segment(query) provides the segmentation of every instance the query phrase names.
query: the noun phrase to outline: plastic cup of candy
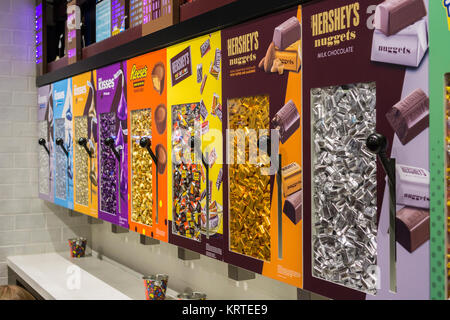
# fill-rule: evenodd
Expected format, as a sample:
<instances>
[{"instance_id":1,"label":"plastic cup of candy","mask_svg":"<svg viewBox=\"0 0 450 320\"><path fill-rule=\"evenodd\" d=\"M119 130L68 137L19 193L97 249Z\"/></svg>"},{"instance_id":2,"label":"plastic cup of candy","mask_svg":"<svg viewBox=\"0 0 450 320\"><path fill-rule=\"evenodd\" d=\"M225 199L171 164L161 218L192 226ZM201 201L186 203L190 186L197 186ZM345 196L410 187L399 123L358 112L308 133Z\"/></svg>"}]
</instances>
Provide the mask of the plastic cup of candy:
<instances>
[{"instance_id":1,"label":"plastic cup of candy","mask_svg":"<svg viewBox=\"0 0 450 320\"><path fill-rule=\"evenodd\" d=\"M164 300L166 292L168 279L168 275L164 274L155 274L157 275L145 276L143 277L145 289L146 297L147 300Z\"/></svg>"},{"instance_id":2,"label":"plastic cup of candy","mask_svg":"<svg viewBox=\"0 0 450 320\"><path fill-rule=\"evenodd\" d=\"M71 257L74 258L80 258L85 256L86 247L87 241L87 239L82 237L76 237L78 238L73 238L68 240L69 242Z\"/></svg>"}]
</instances>

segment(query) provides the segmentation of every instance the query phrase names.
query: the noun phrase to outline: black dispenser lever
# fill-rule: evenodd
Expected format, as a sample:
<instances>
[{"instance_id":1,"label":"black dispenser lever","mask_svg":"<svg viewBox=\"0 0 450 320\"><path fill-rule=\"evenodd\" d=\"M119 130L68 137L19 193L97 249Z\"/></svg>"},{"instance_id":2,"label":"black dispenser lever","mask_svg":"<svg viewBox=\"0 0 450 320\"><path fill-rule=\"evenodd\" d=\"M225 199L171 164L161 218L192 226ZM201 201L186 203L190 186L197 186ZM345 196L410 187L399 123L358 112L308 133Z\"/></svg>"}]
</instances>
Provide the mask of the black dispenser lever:
<instances>
[{"instance_id":1,"label":"black dispenser lever","mask_svg":"<svg viewBox=\"0 0 450 320\"><path fill-rule=\"evenodd\" d=\"M40 138L38 142L40 146L41 145L44 148L49 155L50 155L50 152L46 145L46 140L44 138Z\"/></svg>"},{"instance_id":2,"label":"black dispenser lever","mask_svg":"<svg viewBox=\"0 0 450 320\"><path fill-rule=\"evenodd\" d=\"M118 161L120 161L120 155L118 151L116 149L114 145L115 144L114 139L115 138L110 137L105 139L105 145L109 147L112 150Z\"/></svg>"},{"instance_id":3,"label":"black dispenser lever","mask_svg":"<svg viewBox=\"0 0 450 320\"><path fill-rule=\"evenodd\" d=\"M155 181L156 187L156 208L155 221L158 225L159 217L159 201L158 174L158 164L159 166L158 160L158 156L157 152L156 155L151 148L151 141L152 140L147 137L142 137L139 142L140 146L143 148L147 149L156 167L156 177Z\"/></svg>"},{"instance_id":4,"label":"black dispenser lever","mask_svg":"<svg viewBox=\"0 0 450 320\"><path fill-rule=\"evenodd\" d=\"M68 158L69 154L67 150L64 145L64 142L62 138L57 138L56 140L56 144L61 147L61 148L62 149Z\"/></svg>"},{"instance_id":5,"label":"black dispenser lever","mask_svg":"<svg viewBox=\"0 0 450 320\"><path fill-rule=\"evenodd\" d=\"M82 138L79 139L78 142L79 145L84 147L84 148L88 154L91 159L92 157L92 149L91 151L87 145L87 139L82 137Z\"/></svg>"},{"instance_id":6,"label":"black dispenser lever","mask_svg":"<svg viewBox=\"0 0 450 320\"><path fill-rule=\"evenodd\" d=\"M139 143L141 147L147 149L152 159L156 166L158 166L157 156L155 154L151 148L151 141L148 137L144 137L140 139Z\"/></svg>"},{"instance_id":7,"label":"black dispenser lever","mask_svg":"<svg viewBox=\"0 0 450 320\"><path fill-rule=\"evenodd\" d=\"M388 158L386 152L388 145L386 137L378 133L374 133L369 136L366 141L366 146L372 153L377 154L379 159L388 178L389 193L390 197L389 216L389 233L390 255L390 291L395 293L397 292L396 271L396 261L397 257L396 252L396 172L395 174L396 160L393 158Z\"/></svg>"}]
</instances>

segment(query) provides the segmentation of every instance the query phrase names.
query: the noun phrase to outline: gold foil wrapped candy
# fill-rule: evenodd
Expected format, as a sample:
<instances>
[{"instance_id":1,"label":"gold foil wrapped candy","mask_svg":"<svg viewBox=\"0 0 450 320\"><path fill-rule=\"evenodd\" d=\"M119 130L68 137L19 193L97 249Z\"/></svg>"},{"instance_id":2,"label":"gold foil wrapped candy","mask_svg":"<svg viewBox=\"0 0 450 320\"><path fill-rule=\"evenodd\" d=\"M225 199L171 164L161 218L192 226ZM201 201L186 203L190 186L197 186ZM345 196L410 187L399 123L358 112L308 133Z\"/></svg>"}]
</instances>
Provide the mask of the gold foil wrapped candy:
<instances>
[{"instance_id":1,"label":"gold foil wrapped candy","mask_svg":"<svg viewBox=\"0 0 450 320\"><path fill-rule=\"evenodd\" d=\"M230 195L230 250L258 259L267 261L271 260L270 247L271 243L270 232L271 225L270 220L270 176L261 174L261 168L271 166L267 155L261 157L258 152L258 164L251 163L249 155L251 148L257 151L257 136L260 130L265 129L269 130L269 100L267 96L258 96L228 100L229 120L229 128L236 130L233 142L235 154L231 155L233 160L229 167ZM246 140L245 149L239 148L238 143ZM257 134L255 137L245 138L253 133Z\"/></svg>"},{"instance_id":2,"label":"gold foil wrapped candy","mask_svg":"<svg viewBox=\"0 0 450 320\"><path fill-rule=\"evenodd\" d=\"M152 226L153 221L152 216L153 201L152 192L152 159L145 148L140 147L139 142L142 137L149 137L151 140L152 124L152 113L151 109L135 110L131 112L131 130L132 144L131 148L132 156L132 209L132 219L134 222Z\"/></svg>"},{"instance_id":3,"label":"gold foil wrapped candy","mask_svg":"<svg viewBox=\"0 0 450 320\"><path fill-rule=\"evenodd\" d=\"M88 132L87 117L83 116L75 117L75 141L74 145L75 155L75 188L76 194L75 201L76 203L84 206L88 206L89 201L88 172L88 164L89 156L84 147L78 144L78 140L81 138L87 138Z\"/></svg>"}]
</instances>

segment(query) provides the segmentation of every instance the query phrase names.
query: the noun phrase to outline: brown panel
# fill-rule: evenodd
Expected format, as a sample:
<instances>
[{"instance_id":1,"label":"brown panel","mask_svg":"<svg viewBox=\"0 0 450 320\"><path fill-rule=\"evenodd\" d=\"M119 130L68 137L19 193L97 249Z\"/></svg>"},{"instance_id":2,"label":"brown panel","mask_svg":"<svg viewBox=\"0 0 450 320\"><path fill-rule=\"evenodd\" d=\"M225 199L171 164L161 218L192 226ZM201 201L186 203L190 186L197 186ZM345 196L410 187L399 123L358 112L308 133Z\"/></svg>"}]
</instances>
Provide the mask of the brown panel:
<instances>
[{"instance_id":1,"label":"brown panel","mask_svg":"<svg viewBox=\"0 0 450 320\"><path fill-rule=\"evenodd\" d=\"M67 55L62 58L51 62L47 64L47 70L48 72L52 72L59 69L64 67L68 65L68 59Z\"/></svg>"},{"instance_id":2,"label":"brown panel","mask_svg":"<svg viewBox=\"0 0 450 320\"><path fill-rule=\"evenodd\" d=\"M142 35L144 36L165 28L179 22L180 12L180 0L171 0L171 7L172 9L170 13L166 15L162 15L162 16L154 20L149 21L142 26Z\"/></svg>"},{"instance_id":3,"label":"brown panel","mask_svg":"<svg viewBox=\"0 0 450 320\"><path fill-rule=\"evenodd\" d=\"M109 38L102 41L83 48L82 53L83 59L85 59L119 46L132 41L142 36L142 26L140 25L122 32L115 36Z\"/></svg>"},{"instance_id":4,"label":"brown panel","mask_svg":"<svg viewBox=\"0 0 450 320\"><path fill-rule=\"evenodd\" d=\"M81 29L74 29L70 31L70 35L67 25L66 21L65 42L65 47L67 51L68 60L68 64L76 63L77 61L81 60ZM77 6L81 10L79 6L80 2L79 0L73 0L68 2L66 8L68 8L73 5ZM69 57L71 51L74 53ZM81 20L81 12L80 14L80 20ZM69 16L66 18L69 19ZM79 24L81 21L78 21ZM69 36L71 37L69 40Z\"/></svg>"}]
</instances>

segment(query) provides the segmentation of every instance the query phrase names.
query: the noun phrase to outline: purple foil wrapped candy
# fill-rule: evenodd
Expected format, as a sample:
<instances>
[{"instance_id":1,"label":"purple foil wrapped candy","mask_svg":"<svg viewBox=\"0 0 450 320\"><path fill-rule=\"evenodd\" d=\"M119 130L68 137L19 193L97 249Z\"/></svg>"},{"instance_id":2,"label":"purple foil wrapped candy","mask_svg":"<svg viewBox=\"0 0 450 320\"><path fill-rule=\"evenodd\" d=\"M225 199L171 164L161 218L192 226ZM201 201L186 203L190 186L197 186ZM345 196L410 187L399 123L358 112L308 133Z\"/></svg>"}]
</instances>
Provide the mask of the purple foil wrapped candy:
<instances>
[{"instance_id":1,"label":"purple foil wrapped candy","mask_svg":"<svg viewBox=\"0 0 450 320\"><path fill-rule=\"evenodd\" d=\"M111 149L104 143L106 139L114 135L116 124L116 118L114 113L104 113L100 115L100 185L100 207L102 211L117 215L117 190L118 186L117 175L117 164L115 156Z\"/></svg>"}]
</instances>

